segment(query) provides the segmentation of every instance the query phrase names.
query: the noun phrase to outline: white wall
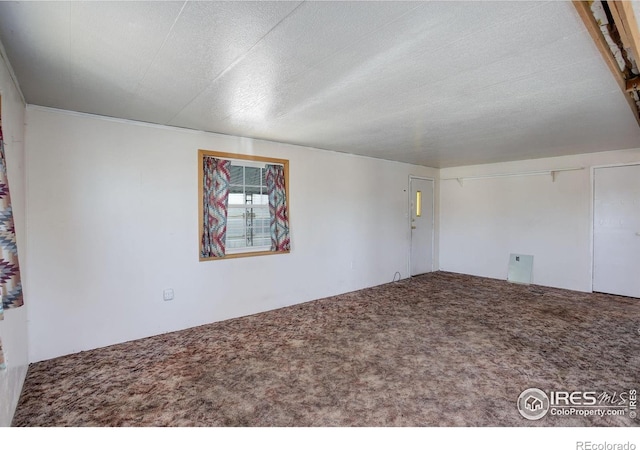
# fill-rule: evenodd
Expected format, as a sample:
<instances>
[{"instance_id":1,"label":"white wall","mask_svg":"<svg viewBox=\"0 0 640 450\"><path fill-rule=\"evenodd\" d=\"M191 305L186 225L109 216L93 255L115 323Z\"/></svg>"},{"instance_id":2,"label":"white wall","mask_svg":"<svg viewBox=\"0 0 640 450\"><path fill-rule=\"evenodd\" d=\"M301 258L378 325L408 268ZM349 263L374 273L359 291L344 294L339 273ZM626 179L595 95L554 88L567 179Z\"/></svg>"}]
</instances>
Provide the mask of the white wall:
<instances>
[{"instance_id":1,"label":"white wall","mask_svg":"<svg viewBox=\"0 0 640 450\"><path fill-rule=\"evenodd\" d=\"M640 162L640 150L635 149L503 163L442 169L440 173L440 269L443 270L506 280L510 252L534 255L533 284L591 292L592 262L592 166ZM558 173L554 183L549 175L467 180L462 188L456 180L444 180L448 178L523 172L569 167L586 167L582 170Z\"/></svg>"},{"instance_id":2,"label":"white wall","mask_svg":"<svg viewBox=\"0 0 640 450\"><path fill-rule=\"evenodd\" d=\"M406 278L409 246L408 205L408 175L438 176L434 169L288 145L63 112L31 106L27 108L29 311L30 361L37 361L84 350L294 304L392 281L397 270ZM197 152L198 148L290 159L290 215L292 234L291 254L204 262L198 262L197 181ZM162 289L172 287L176 298L168 303L162 300Z\"/></svg>"},{"instance_id":3,"label":"white wall","mask_svg":"<svg viewBox=\"0 0 640 450\"><path fill-rule=\"evenodd\" d=\"M21 95L12 81L8 67L0 57L0 93L2 97L2 121L5 144L5 153L12 203L23 282L27 279L25 268L26 264L24 240L25 236L25 179L24 156L24 120L25 108ZM5 310L5 319L0 322L0 334L7 366L7 371L0 371L0 426L10 425L21 391L28 367L27 330L27 318L28 298L25 294L25 306L20 308Z\"/></svg>"},{"instance_id":4,"label":"white wall","mask_svg":"<svg viewBox=\"0 0 640 450\"><path fill-rule=\"evenodd\" d=\"M92 348L258 312L346 292L391 281L396 270L407 276L410 232L408 226L408 175L447 178L581 166L586 170L559 173L554 183L549 176L539 176L467 180L463 188L453 179L436 183L436 268L505 280L509 253L534 254L534 283L585 291L591 290L591 166L640 161L639 149L438 170L296 146L137 123L35 107L27 107L27 240L30 361L37 361ZM293 247L292 254L198 263L197 182L197 152L198 148L285 158L291 161L291 218ZM175 301L163 302L161 290L170 287L176 291Z\"/></svg>"}]
</instances>

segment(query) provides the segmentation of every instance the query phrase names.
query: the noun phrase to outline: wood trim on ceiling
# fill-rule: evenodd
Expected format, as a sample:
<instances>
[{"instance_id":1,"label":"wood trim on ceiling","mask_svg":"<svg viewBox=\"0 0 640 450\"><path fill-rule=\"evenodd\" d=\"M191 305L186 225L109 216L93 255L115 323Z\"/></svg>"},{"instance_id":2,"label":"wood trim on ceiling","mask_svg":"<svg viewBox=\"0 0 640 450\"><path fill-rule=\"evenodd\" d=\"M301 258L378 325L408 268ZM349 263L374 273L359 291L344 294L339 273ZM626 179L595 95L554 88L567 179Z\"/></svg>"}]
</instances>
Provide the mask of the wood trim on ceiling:
<instances>
[{"instance_id":1,"label":"wood trim on ceiling","mask_svg":"<svg viewBox=\"0 0 640 450\"><path fill-rule=\"evenodd\" d=\"M614 19L615 23L624 45L630 49L637 64L639 62L640 48L640 32L633 8L632 3L628 1L608 1L607 3Z\"/></svg>"},{"instance_id":2,"label":"wood trim on ceiling","mask_svg":"<svg viewBox=\"0 0 640 450\"><path fill-rule=\"evenodd\" d=\"M640 32L633 8L631 2L611 1L607 2L623 44L626 48L631 50L632 56L636 63L640 63ZM626 80L626 91L630 92L634 90L640 89L640 76L635 76Z\"/></svg>"},{"instance_id":3,"label":"wood trim on ceiling","mask_svg":"<svg viewBox=\"0 0 640 450\"><path fill-rule=\"evenodd\" d=\"M624 75L620 70L616 61L610 50L597 22L590 9L590 2L586 1L572 0L572 2L589 33L623 93L632 111L637 122L640 126L640 112L633 98L627 91L627 81L624 77ZM619 15L621 10L618 5L614 5L617 13L612 15ZM623 9L629 10L632 6L629 4L627 9L623 4ZM635 34L638 34L637 23L635 26ZM618 3L628 3L626 2L614 2L612 1L607 4ZM625 32L628 36L629 31L625 27ZM630 14L634 15L632 9ZM620 28L623 26L615 24ZM632 21L635 23L635 16Z\"/></svg>"}]
</instances>

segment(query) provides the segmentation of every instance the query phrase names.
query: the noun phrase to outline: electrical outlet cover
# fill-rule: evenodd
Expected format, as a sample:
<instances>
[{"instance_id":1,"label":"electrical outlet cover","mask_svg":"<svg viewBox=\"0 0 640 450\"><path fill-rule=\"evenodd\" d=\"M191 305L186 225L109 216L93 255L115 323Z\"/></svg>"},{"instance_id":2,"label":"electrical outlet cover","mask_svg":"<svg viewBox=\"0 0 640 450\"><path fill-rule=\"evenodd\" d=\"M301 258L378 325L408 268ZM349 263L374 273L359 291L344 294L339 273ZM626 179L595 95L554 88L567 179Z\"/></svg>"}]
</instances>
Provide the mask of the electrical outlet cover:
<instances>
[{"instance_id":1,"label":"electrical outlet cover","mask_svg":"<svg viewBox=\"0 0 640 450\"><path fill-rule=\"evenodd\" d=\"M507 280L513 283L530 284L532 280L533 259L533 255L510 254Z\"/></svg>"}]
</instances>

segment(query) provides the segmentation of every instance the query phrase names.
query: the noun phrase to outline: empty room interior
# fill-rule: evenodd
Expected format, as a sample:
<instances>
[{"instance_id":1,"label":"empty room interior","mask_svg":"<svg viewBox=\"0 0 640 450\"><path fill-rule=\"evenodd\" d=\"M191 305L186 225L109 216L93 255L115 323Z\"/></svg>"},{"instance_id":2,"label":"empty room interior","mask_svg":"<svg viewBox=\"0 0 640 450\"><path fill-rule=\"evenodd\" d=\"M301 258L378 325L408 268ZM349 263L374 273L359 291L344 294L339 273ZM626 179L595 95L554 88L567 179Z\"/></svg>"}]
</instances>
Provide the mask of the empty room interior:
<instances>
[{"instance_id":1,"label":"empty room interior","mask_svg":"<svg viewBox=\"0 0 640 450\"><path fill-rule=\"evenodd\" d=\"M502 1L460 2L188 1L0 2L0 93L1 97L0 244L0 426L94 426L317 427L638 426L636 393L640 385L640 8L639 2Z\"/></svg>"}]
</instances>

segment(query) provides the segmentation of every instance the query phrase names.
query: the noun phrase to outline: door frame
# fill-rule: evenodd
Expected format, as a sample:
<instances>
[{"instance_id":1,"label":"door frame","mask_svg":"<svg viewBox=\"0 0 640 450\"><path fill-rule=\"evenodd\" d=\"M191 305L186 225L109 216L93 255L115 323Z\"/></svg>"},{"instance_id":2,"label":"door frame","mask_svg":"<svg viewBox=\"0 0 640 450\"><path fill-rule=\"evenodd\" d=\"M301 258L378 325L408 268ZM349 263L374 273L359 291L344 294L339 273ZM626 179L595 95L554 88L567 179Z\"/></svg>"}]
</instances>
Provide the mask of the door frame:
<instances>
[{"instance_id":1,"label":"door frame","mask_svg":"<svg viewBox=\"0 0 640 450\"><path fill-rule=\"evenodd\" d=\"M411 183L413 179L423 180L432 182L432 205L431 212L432 224L431 242L432 240L431 263L431 272L435 271L434 270L435 244L435 200L436 182L435 178L423 176L409 175L408 179L407 202L408 200L407 206L408 210L407 219L409 235L409 247L407 265L407 278L412 278L411 271L412 249L411 241L412 242L411 226L412 210L411 204L412 200Z\"/></svg>"},{"instance_id":2,"label":"door frame","mask_svg":"<svg viewBox=\"0 0 640 450\"><path fill-rule=\"evenodd\" d=\"M637 162L617 163L597 165L591 166L590 171L590 189L591 193L590 212L590 221L589 225L590 233L590 255L591 259L590 270L590 292L594 293L593 289L595 270L595 256L594 252L595 230L594 224L595 218L595 177L596 169L605 168L610 168L632 166L636 165L640 166L640 161Z\"/></svg>"}]
</instances>

